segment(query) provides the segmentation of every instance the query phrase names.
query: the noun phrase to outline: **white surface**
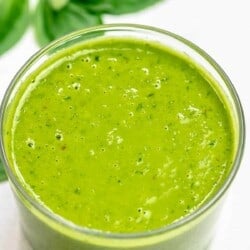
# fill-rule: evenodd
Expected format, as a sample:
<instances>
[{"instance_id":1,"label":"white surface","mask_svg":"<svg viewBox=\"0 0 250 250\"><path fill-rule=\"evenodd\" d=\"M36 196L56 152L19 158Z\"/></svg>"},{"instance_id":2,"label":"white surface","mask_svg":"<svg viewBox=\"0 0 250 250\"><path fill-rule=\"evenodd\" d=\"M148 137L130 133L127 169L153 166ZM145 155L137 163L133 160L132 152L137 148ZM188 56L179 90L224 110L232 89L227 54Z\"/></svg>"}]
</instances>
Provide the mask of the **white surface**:
<instances>
[{"instance_id":1,"label":"white surface","mask_svg":"<svg viewBox=\"0 0 250 250\"><path fill-rule=\"evenodd\" d=\"M246 124L246 130L249 131L250 105L249 95L250 91L250 64L249 60L250 56L250 4L249 0L165 0L164 2L139 13L128 15L123 15L119 17L109 16L105 18L105 23L122 22L146 24L160 27L178 34L192 41L209 53L222 67L226 72L232 81L240 97L245 112ZM250 185L249 177L250 177L249 141L247 133L245 152L240 170L230 190L221 215L216 236L211 250L250 250L250 201L249 197ZM8 183L2 183L0 186L0 250L18 250L20 245L19 238L19 234L16 210ZM29 30L19 44L9 52L0 58L0 97L1 99L11 79L20 67L37 49L31 30Z\"/></svg>"}]
</instances>

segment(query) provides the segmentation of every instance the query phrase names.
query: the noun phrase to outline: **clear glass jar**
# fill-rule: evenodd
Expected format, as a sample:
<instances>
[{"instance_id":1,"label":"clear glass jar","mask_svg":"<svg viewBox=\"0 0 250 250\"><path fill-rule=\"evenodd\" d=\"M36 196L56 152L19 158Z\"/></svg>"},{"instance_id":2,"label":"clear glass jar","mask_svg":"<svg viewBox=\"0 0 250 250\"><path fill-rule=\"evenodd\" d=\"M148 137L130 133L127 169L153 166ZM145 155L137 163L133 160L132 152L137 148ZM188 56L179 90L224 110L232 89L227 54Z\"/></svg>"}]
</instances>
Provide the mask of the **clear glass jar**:
<instances>
[{"instance_id":1,"label":"clear glass jar","mask_svg":"<svg viewBox=\"0 0 250 250\"><path fill-rule=\"evenodd\" d=\"M20 70L12 81L4 97L1 108L1 154L12 189L15 195L17 204L19 209L21 225L25 236L35 250L64 250L75 249L79 250L86 249L90 250L95 249L131 249L158 250L162 249L167 250L196 250L207 249L212 238L216 224L217 217L227 191L238 170L243 152L245 134L243 113L238 96L228 77L216 62L202 50L192 43L177 35L163 30L151 27L139 25L121 24L116 24L112 25L104 25L78 31L68 35L50 44L41 50L30 59ZM25 189L20 183L10 167L5 152L5 144L3 138L4 123L6 119L6 110L15 96L16 91L21 85L24 79L40 66L55 53L92 38L103 37L115 37L129 37L157 42L181 53L188 57L212 77L217 84L216 88L220 90L231 111L235 129L235 156L232 169L228 177L218 192L209 201L189 215L170 225L149 232L139 233L110 233L97 231L75 225L55 215L36 201Z\"/></svg>"}]
</instances>

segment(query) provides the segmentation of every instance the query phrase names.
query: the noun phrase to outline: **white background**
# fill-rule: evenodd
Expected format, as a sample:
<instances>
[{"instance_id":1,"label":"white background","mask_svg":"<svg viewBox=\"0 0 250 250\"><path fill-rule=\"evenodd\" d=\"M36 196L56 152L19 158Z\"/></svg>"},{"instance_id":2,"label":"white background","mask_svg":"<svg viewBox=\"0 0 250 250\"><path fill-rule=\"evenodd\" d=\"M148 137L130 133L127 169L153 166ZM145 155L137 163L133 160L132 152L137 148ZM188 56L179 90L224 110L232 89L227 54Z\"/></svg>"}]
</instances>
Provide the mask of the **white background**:
<instances>
[{"instance_id":1,"label":"white background","mask_svg":"<svg viewBox=\"0 0 250 250\"><path fill-rule=\"evenodd\" d=\"M232 81L238 93L242 103L245 114L246 122L246 131L249 132L250 104L250 5L249 0L165 0L165 1L138 13L116 17L112 16L106 16L104 20L107 23L122 22L146 24L159 27L173 32L185 37L195 43L202 48L216 60L226 72ZM247 133L245 151L240 170L229 191L218 225L217 233L212 246L212 250L250 250L250 189L249 142ZM0 250L20 250L20 244L16 209L8 182L0 183ZM1 99L11 79L17 71L32 54L38 50L36 43L33 36L32 29L28 31L20 42L7 53L0 57L0 99Z\"/></svg>"}]
</instances>

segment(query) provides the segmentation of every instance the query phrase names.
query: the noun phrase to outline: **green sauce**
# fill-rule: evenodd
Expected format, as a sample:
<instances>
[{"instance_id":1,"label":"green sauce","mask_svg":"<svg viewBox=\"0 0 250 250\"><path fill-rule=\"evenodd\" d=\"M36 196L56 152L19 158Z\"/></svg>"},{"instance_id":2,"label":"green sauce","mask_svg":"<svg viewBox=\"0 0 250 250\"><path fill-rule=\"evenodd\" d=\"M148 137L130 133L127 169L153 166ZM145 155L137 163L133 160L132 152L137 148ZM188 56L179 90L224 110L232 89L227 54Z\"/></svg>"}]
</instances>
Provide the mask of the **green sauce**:
<instances>
[{"instance_id":1,"label":"green sauce","mask_svg":"<svg viewBox=\"0 0 250 250\"><path fill-rule=\"evenodd\" d=\"M114 232L137 232L146 231L162 227L181 219L208 201L221 186L231 169L233 154L234 137L230 112L214 85L213 81L193 63L177 53L154 43L150 43L139 40L114 38L110 39L100 39L71 48L51 57L43 66L26 79L9 108L4 137L7 144L7 155L15 172L24 186L34 198L56 214L78 225L95 229Z\"/></svg>"}]
</instances>

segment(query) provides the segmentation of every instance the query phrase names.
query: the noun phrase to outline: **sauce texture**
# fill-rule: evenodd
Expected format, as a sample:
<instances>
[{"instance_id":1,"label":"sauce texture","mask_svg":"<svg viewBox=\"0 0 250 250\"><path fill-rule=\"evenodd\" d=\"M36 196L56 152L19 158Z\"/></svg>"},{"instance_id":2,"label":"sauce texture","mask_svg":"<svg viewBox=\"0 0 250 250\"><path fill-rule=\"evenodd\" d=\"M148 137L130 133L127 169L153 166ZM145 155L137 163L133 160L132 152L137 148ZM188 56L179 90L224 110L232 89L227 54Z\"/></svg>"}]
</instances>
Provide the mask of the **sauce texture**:
<instances>
[{"instance_id":1,"label":"sauce texture","mask_svg":"<svg viewBox=\"0 0 250 250\"><path fill-rule=\"evenodd\" d=\"M94 40L61 52L50 59L26 79L10 106L8 113L8 120L5 124L5 142L7 146L7 156L20 181L35 199L56 214L80 226L111 232L139 232L153 230L170 224L189 214L208 201L221 186L231 169L233 154L234 137L230 112L210 78L192 62L175 52L155 43L125 38L107 38Z\"/></svg>"}]
</instances>

